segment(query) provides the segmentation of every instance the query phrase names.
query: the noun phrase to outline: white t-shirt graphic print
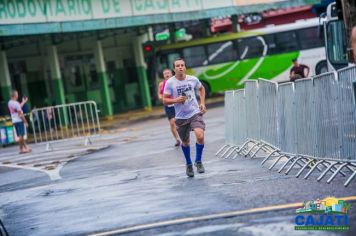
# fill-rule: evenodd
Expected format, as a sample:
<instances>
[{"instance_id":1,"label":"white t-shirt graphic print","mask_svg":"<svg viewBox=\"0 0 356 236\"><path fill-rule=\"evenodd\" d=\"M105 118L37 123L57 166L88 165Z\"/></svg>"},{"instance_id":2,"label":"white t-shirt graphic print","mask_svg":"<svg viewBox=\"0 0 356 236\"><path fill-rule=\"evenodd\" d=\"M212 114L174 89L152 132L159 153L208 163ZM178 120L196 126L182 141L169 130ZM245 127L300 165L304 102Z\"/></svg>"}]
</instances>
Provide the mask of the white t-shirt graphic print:
<instances>
[{"instance_id":1,"label":"white t-shirt graphic print","mask_svg":"<svg viewBox=\"0 0 356 236\"><path fill-rule=\"evenodd\" d=\"M174 104L176 114L175 119L189 119L194 115L200 112L199 106L195 94L195 90L202 86L201 82L195 76L187 75L185 79L181 81L174 76L169 79L166 83L164 91L164 94L169 95L174 99L180 96L186 96L187 100L183 103L178 103Z\"/></svg>"}]
</instances>

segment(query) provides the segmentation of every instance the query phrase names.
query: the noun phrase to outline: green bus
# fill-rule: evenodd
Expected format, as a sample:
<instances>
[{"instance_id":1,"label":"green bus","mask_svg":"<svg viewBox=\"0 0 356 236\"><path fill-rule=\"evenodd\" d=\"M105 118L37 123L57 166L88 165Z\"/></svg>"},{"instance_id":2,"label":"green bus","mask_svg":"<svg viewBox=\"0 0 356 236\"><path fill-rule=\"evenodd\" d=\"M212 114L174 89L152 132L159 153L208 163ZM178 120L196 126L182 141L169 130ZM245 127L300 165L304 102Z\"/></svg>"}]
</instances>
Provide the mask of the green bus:
<instances>
[{"instance_id":1,"label":"green bus","mask_svg":"<svg viewBox=\"0 0 356 236\"><path fill-rule=\"evenodd\" d=\"M165 45L156 48L156 56L155 77L161 77L161 72L166 68L172 68L173 62L175 58L180 57L185 59L187 68L187 74L194 75L200 79L206 89L208 95L225 91L225 90L242 88L246 80L262 78L279 82L284 81L289 81L289 71L292 65L292 59L297 58L300 63L308 65L311 70L309 75L313 75L327 72L327 65L324 44L324 35L320 31L320 23L318 18L313 19L304 20L289 24L267 27L262 29L222 35Z\"/></svg>"}]
</instances>

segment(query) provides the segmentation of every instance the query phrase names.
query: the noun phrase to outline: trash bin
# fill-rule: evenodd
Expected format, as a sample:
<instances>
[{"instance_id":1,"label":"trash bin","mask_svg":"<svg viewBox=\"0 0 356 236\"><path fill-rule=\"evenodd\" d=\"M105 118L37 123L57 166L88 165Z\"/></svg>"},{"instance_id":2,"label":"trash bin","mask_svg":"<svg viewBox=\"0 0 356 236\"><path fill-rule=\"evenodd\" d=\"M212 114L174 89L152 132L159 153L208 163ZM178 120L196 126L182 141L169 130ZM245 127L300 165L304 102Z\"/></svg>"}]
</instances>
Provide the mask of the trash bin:
<instances>
[{"instance_id":1,"label":"trash bin","mask_svg":"<svg viewBox=\"0 0 356 236\"><path fill-rule=\"evenodd\" d=\"M5 144L7 143L7 139L6 128L5 126L1 126L0 129L0 144Z\"/></svg>"},{"instance_id":2,"label":"trash bin","mask_svg":"<svg viewBox=\"0 0 356 236\"><path fill-rule=\"evenodd\" d=\"M10 144L15 142L14 135L14 130L13 126L11 122L5 122L0 125L0 141L2 145L5 145Z\"/></svg>"},{"instance_id":3,"label":"trash bin","mask_svg":"<svg viewBox=\"0 0 356 236\"><path fill-rule=\"evenodd\" d=\"M7 139L7 144L10 144L15 142L14 135L14 128L12 124L11 125L7 125L6 127Z\"/></svg>"}]
</instances>

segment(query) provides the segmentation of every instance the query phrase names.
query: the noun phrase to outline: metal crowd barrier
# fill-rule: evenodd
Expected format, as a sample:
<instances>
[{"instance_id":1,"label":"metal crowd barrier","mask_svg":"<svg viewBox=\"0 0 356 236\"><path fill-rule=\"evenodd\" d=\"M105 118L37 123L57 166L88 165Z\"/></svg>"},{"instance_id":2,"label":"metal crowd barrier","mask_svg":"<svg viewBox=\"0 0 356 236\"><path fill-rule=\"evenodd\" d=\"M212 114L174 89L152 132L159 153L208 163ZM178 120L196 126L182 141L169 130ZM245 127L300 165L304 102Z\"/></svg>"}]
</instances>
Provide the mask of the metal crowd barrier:
<instances>
[{"instance_id":1,"label":"metal crowd barrier","mask_svg":"<svg viewBox=\"0 0 356 236\"><path fill-rule=\"evenodd\" d=\"M217 157L234 158L238 156L251 157L263 157L262 165L271 160L270 170L278 166L278 172L285 170L285 174L298 170L296 177L301 176L306 169L305 179L309 178L315 171L319 171L318 181L322 180L325 176L331 174L326 183L331 183L337 175L348 177L344 184L346 188L356 175L356 84L356 67L350 67L334 72L326 73L315 77L288 83L280 84L262 79L245 82L245 90L229 91L225 94L225 127L227 144L216 153Z\"/></svg>"},{"instance_id":2,"label":"metal crowd barrier","mask_svg":"<svg viewBox=\"0 0 356 236\"><path fill-rule=\"evenodd\" d=\"M295 101L294 102L295 96L294 89L295 91L294 83L290 82L289 83L285 83L278 86L278 96L277 103L278 109L277 107L278 113L278 124L279 130L278 135L279 147L287 152L292 153L297 153L297 144L296 139L289 137L296 137L297 128L295 120L296 116Z\"/></svg>"},{"instance_id":3,"label":"metal crowd barrier","mask_svg":"<svg viewBox=\"0 0 356 236\"><path fill-rule=\"evenodd\" d=\"M100 128L100 124L97 105L94 101L83 102L37 108L32 110L32 130L35 143L47 142L47 150L52 149L52 144L56 142L77 138L84 138L84 144L87 145L91 143L91 138L99 134Z\"/></svg>"},{"instance_id":4,"label":"metal crowd barrier","mask_svg":"<svg viewBox=\"0 0 356 236\"><path fill-rule=\"evenodd\" d=\"M338 102L339 111L340 131L340 135L341 151L340 155L349 159L355 159L355 155L356 151L355 149L356 135L356 122L355 124L356 116L356 111L355 107L356 101L355 89L356 77L356 68L355 67L351 68L346 68L338 71L338 80L339 86L338 97L339 95Z\"/></svg>"},{"instance_id":5,"label":"metal crowd barrier","mask_svg":"<svg viewBox=\"0 0 356 236\"><path fill-rule=\"evenodd\" d=\"M229 128L233 126L233 121L234 119L233 115L234 99L234 91L226 91L224 100L225 102L225 108L224 112L225 122L225 138L226 144L221 148L217 151L216 155L223 153L223 155L224 155L233 148L234 148L233 141L233 129Z\"/></svg>"}]
</instances>

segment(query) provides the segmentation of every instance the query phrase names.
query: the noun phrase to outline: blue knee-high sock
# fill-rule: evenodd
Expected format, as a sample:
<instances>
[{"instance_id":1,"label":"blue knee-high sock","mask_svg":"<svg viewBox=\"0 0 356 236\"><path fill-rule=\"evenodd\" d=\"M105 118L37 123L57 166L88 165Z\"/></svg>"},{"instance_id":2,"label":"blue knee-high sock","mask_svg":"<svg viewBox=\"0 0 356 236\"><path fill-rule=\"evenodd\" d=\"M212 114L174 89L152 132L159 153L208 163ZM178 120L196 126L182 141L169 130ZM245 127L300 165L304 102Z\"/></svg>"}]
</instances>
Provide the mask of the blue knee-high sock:
<instances>
[{"instance_id":1,"label":"blue knee-high sock","mask_svg":"<svg viewBox=\"0 0 356 236\"><path fill-rule=\"evenodd\" d=\"M196 158L195 162L201 162L203 149L204 148L204 144L200 144L196 143Z\"/></svg>"},{"instance_id":2,"label":"blue knee-high sock","mask_svg":"<svg viewBox=\"0 0 356 236\"><path fill-rule=\"evenodd\" d=\"M188 165L192 165L192 162L190 156L190 146L184 147L186 146L181 145L182 150L184 154L186 160L186 164Z\"/></svg>"}]
</instances>

